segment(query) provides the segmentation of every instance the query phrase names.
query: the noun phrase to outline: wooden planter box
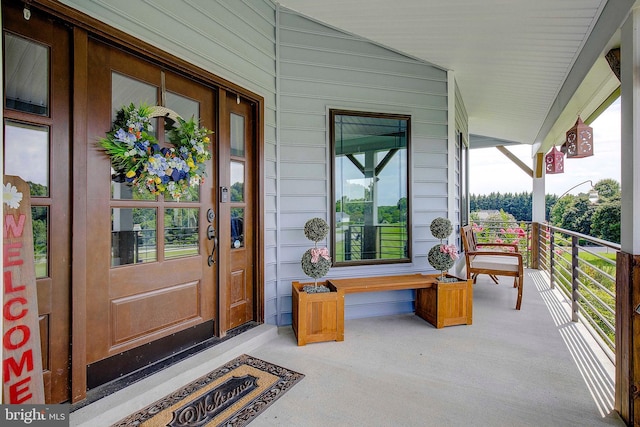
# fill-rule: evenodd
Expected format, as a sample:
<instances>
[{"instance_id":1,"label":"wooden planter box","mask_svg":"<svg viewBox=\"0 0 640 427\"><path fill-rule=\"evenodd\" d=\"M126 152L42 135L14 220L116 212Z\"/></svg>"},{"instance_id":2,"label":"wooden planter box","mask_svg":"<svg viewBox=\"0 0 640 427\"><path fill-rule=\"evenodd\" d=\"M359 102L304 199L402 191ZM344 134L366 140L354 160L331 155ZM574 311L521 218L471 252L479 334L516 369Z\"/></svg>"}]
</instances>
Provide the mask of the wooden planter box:
<instances>
[{"instance_id":1,"label":"wooden planter box","mask_svg":"<svg viewBox=\"0 0 640 427\"><path fill-rule=\"evenodd\" d=\"M437 328L448 326L465 324L469 325L472 324L472 280L459 279L459 281L446 283L437 282L430 288L416 290L416 314L433 325Z\"/></svg>"},{"instance_id":2,"label":"wooden planter box","mask_svg":"<svg viewBox=\"0 0 640 427\"><path fill-rule=\"evenodd\" d=\"M293 281L292 286L292 325L299 346L303 346L308 343L328 341L344 341L344 293L336 290L335 286L326 282L318 283L329 287L332 292L318 293L307 293L302 290L304 286L312 283L304 283Z\"/></svg>"}]
</instances>

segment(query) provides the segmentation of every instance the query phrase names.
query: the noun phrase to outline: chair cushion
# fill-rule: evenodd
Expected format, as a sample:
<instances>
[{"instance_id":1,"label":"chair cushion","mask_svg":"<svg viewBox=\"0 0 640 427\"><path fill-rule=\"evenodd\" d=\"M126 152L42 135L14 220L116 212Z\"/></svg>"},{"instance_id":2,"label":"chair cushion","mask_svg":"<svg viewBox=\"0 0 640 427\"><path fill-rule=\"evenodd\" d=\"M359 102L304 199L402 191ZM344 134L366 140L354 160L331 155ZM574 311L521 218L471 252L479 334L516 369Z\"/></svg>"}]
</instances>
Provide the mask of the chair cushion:
<instances>
[{"instance_id":1,"label":"chair cushion","mask_svg":"<svg viewBox=\"0 0 640 427\"><path fill-rule=\"evenodd\" d=\"M498 270L515 272L519 272L519 267L518 258L511 256L489 255L475 255L470 262L471 268L482 269Z\"/></svg>"}]
</instances>

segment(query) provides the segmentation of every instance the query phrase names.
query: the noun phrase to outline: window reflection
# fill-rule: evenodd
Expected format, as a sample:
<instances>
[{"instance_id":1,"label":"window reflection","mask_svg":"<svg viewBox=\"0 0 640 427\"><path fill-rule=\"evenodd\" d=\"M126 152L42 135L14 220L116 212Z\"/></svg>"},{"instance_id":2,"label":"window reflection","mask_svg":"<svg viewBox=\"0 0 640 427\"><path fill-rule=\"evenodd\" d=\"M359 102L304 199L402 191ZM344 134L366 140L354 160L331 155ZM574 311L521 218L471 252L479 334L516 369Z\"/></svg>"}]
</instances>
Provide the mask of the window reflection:
<instances>
[{"instance_id":1,"label":"window reflection","mask_svg":"<svg viewBox=\"0 0 640 427\"><path fill-rule=\"evenodd\" d=\"M38 197L47 197L49 193L49 127L29 125L7 120L5 124L4 174L20 176L30 187L31 196Z\"/></svg>"},{"instance_id":2,"label":"window reflection","mask_svg":"<svg viewBox=\"0 0 640 427\"><path fill-rule=\"evenodd\" d=\"M165 247L165 259L177 258L199 254L199 208L170 208L165 210L164 231Z\"/></svg>"},{"instance_id":3,"label":"window reflection","mask_svg":"<svg viewBox=\"0 0 640 427\"><path fill-rule=\"evenodd\" d=\"M4 52L5 104L6 108L44 116L49 116L49 48L6 32L4 32Z\"/></svg>"},{"instance_id":4,"label":"window reflection","mask_svg":"<svg viewBox=\"0 0 640 427\"><path fill-rule=\"evenodd\" d=\"M232 156L243 157L245 156L245 120L242 116L232 113L230 116L230 132L231 154Z\"/></svg>"},{"instance_id":5,"label":"window reflection","mask_svg":"<svg viewBox=\"0 0 640 427\"><path fill-rule=\"evenodd\" d=\"M44 206L36 206L31 208L32 212L32 221L34 248L34 257L36 278L48 277L48 232L49 208Z\"/></svg>"},{"instance_id":6,"label":"window reflection","mask_svg":"<svg viewBox=\"0 0 640 427\"><path fill-rule=\"evenodd\" d=\"M139 263L153 262L157 261L156 216L156 209L152 208L113 208L111 218L112 223L111 254L111 265L115 266Z\"/></svg>"},{"instance_id":7,"label":"window reflection","mask_svg":"<svg viewBox=\"0 0 640 427\"><path fill-rule=\"evenodd\" d=\"M244 208L231 208L231 248L236 249L244 247Z\"/></svg>"},{"instance_id":8,"label":"window reflection","mask_svg":"<svg viewBox=\"0 0 640 427\"><path fill-rule=\"evenodd\" d=\"M245 170L245 166L243 162L231 161L231 191L230 189L231 196L231 202L244 202L244 192Z\"/></svg>"},{"instance_id":9,"label":"window reflection","mask_svg":"<svg viewBox=\"0 0 640 427\"><path fill-rule=\"evenodd\" d=\"M408 210L407 201L408 179L407 175L408 161L407 155L409 118L396 118L391 116L332 112L334 163L335 222L333 255L336 262L370 262L374 260L408 260Z\"/></svg>"}]
</instances>

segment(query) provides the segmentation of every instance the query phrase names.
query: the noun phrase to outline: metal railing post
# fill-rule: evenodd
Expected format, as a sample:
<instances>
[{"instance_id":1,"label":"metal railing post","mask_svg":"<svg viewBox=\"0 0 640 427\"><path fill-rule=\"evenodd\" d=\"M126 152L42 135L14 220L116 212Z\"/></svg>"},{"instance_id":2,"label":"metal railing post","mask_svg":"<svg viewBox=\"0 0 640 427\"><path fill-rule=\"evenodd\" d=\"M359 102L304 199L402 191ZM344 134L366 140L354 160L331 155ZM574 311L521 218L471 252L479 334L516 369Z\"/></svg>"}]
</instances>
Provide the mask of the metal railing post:
<instances>
[{"instance_id":1,"label":"metal railing post","mask_svg":"<svg viewBox=\"0 0 640 427\"><path fill-rule=\"evenodd\" d=\"M577 323L578 319L579 305L579 284L578 277L579 273L578 268L579 268L578 261L578 250L579 240L578 236L573 235L572 238L572 278L571 282L572 288L572 321Z\"/></svg>"}]
</instances>

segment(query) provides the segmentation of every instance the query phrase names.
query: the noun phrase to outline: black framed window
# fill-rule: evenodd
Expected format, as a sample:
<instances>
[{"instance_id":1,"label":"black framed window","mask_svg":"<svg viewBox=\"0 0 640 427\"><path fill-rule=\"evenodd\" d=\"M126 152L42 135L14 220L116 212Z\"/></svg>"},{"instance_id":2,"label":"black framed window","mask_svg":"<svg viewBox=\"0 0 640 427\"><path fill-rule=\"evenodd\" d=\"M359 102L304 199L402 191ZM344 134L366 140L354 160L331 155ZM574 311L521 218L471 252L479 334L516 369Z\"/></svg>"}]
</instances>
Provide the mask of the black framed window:
<instances>
[{"instance_id":1,"label":"black framed window","mask_svg":"<svg viewBox=\"0 0 640 427\"><path fill-rule=\"evenodd\" d=\"M331 142L333 157L332 165L333 195L332 258L335 264L365 264L389 262L410 262L410 241L409 152L410 118L406 116L335 110L330 110Z\"/></svg>"}]
</instances>

